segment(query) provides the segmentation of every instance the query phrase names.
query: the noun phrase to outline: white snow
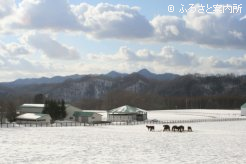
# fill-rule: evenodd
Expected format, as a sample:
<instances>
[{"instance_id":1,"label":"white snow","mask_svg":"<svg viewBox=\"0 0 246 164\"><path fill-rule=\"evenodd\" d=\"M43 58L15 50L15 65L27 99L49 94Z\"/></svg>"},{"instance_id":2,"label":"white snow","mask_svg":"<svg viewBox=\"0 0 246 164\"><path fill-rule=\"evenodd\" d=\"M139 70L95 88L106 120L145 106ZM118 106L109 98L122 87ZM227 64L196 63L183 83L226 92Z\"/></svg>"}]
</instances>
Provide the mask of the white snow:
<instances>
[{"instance_id":1,"label":"white snow","mask_svg":"<svg viewBox=\"0 0 246 164\"><path fill-rule=\"evenodd\" d=\"M145 124L139 125L121 125L116 126L114 125L70 127L28 127L0 128L0 152L1 156L0 161L1 164L15 163L22 164L37 164L41 163L58 164L62 163L66 164L70 163L75 164L87 163L114 164L133 164L137 163L146 164L180 163L184 164L209 163L246 163L246 121L227 121L225 122L208 122L183 124L187 130L187 126L193 127L193 132L162 132L162 124L155 125L155 132L148 132ZM207 118L211 116L219 118L223 116L226 117L238 117L238 111L212 111L208 110L204 111L185 111L154 111L148 112L148 117L163 120L170 116L179 119L185 118L186 119L201 117Z\"/></svg>"},{"instance_id":2,"label":"white snow","mask_svg":"<svg viewBox=\"0 0 246 164\"><path fill-rule=\"evenodd\" d=\"M157 119L161 121L172 120L187 120L206 119L210 119L229 118L239 118L241 117L241 113L240 110L218 110L192 109L185 109L181 110L172 110L154 111L148 112L148 119Z\"/></svg>"},{"instance_id":3,"label":"white snow","mask_svg":"<svg viewBox=\"0 0 246 164\"><path fill-rule=\"evenodd\" d=\"M30 113L27 113L20 115L16 118L19 119L26 119L35 120L45 115L46 114L40 114Z\"/></svg>"}]
</instances>

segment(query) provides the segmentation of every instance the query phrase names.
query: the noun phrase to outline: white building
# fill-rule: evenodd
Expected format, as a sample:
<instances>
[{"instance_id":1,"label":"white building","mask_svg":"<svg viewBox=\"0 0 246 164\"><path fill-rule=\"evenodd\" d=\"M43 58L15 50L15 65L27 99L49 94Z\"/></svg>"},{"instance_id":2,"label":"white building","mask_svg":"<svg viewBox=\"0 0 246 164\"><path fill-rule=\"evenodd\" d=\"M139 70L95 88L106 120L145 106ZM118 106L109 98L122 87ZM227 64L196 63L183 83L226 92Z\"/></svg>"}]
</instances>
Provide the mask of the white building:
<instances>
[{"instance_id":1,"label":"white building","mask_svg":"<svg viewBox=\"0 0 246 164\"><path fill-rule=\"evenodd\" d=\"M98 122L102 121L102 115L95 112L74 112L75 121L79 122L88 123Z\"/></svg>"},{"instance_id":2,"label":"white building","mask_svg":"<svg viewBox=\"0 0 246 164\"><path fill-rule=\"evenodd\" d=\"M147 119L147 111L144 110L139 108L133 107L126 105L124 106L123 106L113 109L109 111L108 112L108 121L121 122L121 121L125 122L132 121L143 121Z\"/></svg>"},{"instance_id":3,"label":"white building","mask_svg":"<svg viewBox=\"0 0 246 164\"><path fill-rule=\"evenodd\" d=\"M44 104L24 104L20 106L17 110L17 114L33 113L42 113L42 112L44 108Z\"/></svg>"},{"instance_id":4,"label":"white building","mask_svg":"<svg viewBox=\"0 0 246 164\"><path fill-rule=\"evenodd\" d=\"M75 121L74 113L77 112L82 112L82 109L76 107L69 104L66 104L66 111L67 115L66 116L64 119L65 120Z\"/></svg>"},{"instance_id":5,"label":"white building","mask_svg":"<svg viewBox=\"0 0 246 164\"><path fill-rule=\"evenodd\" d=\"M44 108L44 104L25 104L21 105L17 111L17 114L34 113L38 114L42 114L42 112ZM82 109L75 107L69 104L64 105L66 106L66 117L63 119L66 120L75 121L75 117L73 116L74 112L78 111L81 112L82 110Z\"/></svg>"},{"instance_id":6,"label":"white building","mask_svg":"<svg viewBox=\"0 0 246 164\"><path fill-rule=\"evenodd\" d=\"M241 116L246 116L246 103L244 103L241 107Z\"/></svg>"},{"instance_id":7,"label":"white building","mask_svg":"<svg viewBox=\"0 0 246 164\"><path fill-rule=\"evenodd\" d=\"M51 118L49 114L44 114L30 113L26 113L21 115L20 114L17 118L16 116L16 121L18 124L33 123L49 123L51 122Z\"/></svg>"}]
</instances>

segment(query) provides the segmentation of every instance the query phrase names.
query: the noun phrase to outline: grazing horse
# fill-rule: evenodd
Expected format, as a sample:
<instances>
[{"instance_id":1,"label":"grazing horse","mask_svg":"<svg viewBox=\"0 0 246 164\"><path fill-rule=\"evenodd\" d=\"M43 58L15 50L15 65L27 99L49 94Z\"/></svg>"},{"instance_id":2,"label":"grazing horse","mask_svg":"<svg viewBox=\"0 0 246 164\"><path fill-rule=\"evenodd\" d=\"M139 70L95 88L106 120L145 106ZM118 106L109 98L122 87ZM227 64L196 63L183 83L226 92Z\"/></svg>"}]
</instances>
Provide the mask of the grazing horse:
<instances>
[{"instance_id":1,"label":"grazing horse","mask_svg":"<svg viewBox=\"0 0 246 164\"><path fill-rule=\"evenodd\" d=\"M170 126L168 125L163 125L164 128L163 131L170 131Z\"/></svg>"},{"instance_id":2,"label":"grazing horse","mask_svg":"<svg viewBox=\"0 0 246 164\"><path fill-rule=\"evenodd\" d=\"M178 131L179 130L177 126L175 124L172 128L172 132L173 130L175 133L176 129Z\"/></svg>"},{"instance_id":3,"label":"grazing horse","mask_svg":"<svg viewBox=\"0 0 246 164\"><path fill-rule=\"evenodd\" d=\"M184 130L184 126L180 125L179 127L178 125L178 130L179 132L183 132Z\"/></svg>"},{"instance_id":4,"label":"grazing horse","mask_svg":"<svg viewBox=\"0 0 246 164\"><path fill-rule=\"evenodd\" d=\"M146 127L147 127L149 131L153 131L154 130L154 126L150 126L146 125Z\"/></svg>"},{"instance_id":5,"label":"grazing horse","mask_svg":"<svg viewBox=\"0 0 246 164\"><path fill-rule=\"evenodd\" d=\"M191 132L192 132L192 128L189 126L188 127L188 131Z\"/></svg>"}]
</instances>

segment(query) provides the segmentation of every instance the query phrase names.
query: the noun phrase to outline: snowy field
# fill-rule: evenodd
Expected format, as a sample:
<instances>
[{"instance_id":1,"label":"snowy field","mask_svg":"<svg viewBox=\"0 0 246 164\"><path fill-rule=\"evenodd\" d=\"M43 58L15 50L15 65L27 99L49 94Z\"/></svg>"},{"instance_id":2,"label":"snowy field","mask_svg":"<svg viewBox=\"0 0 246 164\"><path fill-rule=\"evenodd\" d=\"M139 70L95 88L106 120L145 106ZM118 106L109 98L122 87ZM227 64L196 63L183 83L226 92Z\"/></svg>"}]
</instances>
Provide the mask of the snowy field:
<instances>
[{"instance_id":1,"label":"snowy field","mask_svg":"<svg viewBox=\"0 0 246 164\"><path fill-rule=\"evenodd\" d=\"M184 109L182 110L170 110L156 111L152 111L148 113L148 119L156 119L161 121L172 120L187 120L206 119L211 119L230 118L240 118L241 116L241 111L239 110L223 110L199 109L190 109L186 110Z\"/></svg>"},{"instance_id":2,"label":"snowy field","mask_svg":"<svg viewBox=\"0 0 246 164\"><path fill-rule=\"evenodd\" d=\"M107 126L65 127L30 127L0 128L0 152L1 156L0 161L1 164L33 164L37 163L60 164L78 164L87 163L92 164L96 163L103 164L126 164L145 163L149 164L170 163L235 163L246 163L246 121L227 121L225 122L212 122L183 124L187 130L188 125L193 127L193 132L162 132L162 124L155 125L155 132L148 132L145 125L141 125L115 126L111 125ZM194 112L190 111L155 111L149 112L149 117L155 119L164 120L168 118L172 115L178 119L199 117L219 117L223 116L240 117L239 111L211 111L207 110L201 111L195 110Z\"/></svg>"}]
</instances>

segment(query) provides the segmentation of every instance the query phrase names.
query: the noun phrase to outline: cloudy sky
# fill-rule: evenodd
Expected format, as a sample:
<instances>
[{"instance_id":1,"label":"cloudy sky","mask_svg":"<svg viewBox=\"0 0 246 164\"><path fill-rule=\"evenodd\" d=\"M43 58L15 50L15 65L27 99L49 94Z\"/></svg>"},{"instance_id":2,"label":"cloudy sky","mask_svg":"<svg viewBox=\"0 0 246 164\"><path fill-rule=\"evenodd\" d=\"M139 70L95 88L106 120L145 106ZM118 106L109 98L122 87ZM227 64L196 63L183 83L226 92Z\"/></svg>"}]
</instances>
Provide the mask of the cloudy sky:
<instances>
[{"instance_id":1,"label":"cloudy sky","mask_svg":"<svg viewBox=\"0 0 246 164\"><path fill-rule=\"evenodd\" d=\"M145 0L89 0L85 1L79 0L0 0L0 81L10 81L19 78L25 78L60 75L106 73L112 70L129 73L145 68L156 73L163 73L168 72L182 74L193 73L210 74L225 73L246 74L246 3L241 0L191 0L187 1L173 0L157 0L153 1Z\"/></svg>"}]
</instances>

